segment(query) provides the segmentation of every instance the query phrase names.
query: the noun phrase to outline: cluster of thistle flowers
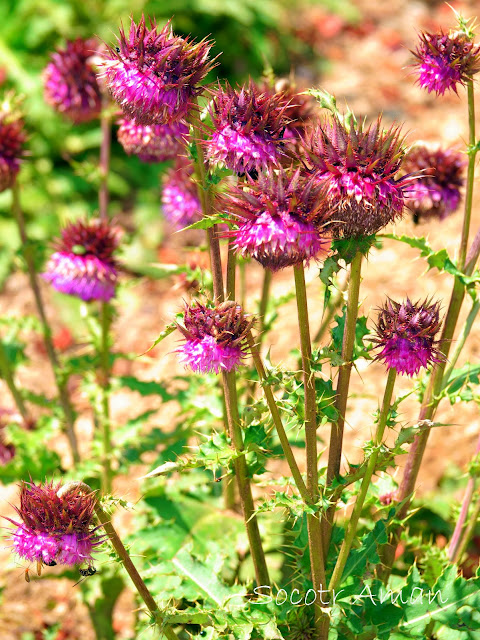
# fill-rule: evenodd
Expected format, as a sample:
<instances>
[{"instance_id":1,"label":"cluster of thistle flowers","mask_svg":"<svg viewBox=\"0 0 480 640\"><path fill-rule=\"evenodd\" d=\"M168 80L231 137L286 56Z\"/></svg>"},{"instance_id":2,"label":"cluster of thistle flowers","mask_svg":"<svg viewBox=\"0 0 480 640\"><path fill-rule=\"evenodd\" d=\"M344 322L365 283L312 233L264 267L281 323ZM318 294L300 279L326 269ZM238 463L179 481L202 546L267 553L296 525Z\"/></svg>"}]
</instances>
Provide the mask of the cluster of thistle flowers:
<instances>
[{"instance_id":1,"label":"cluster of thistle flowers","mask_svg":"<svg viewBox=\"0 0 480 640\"><path fill-rule=\"evenodd\" d=\"M21 521L8 520L15 526L12 537L13 551L21 559L50 566L61 565L71 566L87 564L90 568L93 564L93 552L104 541L93 524L94 507L96 498L93 494L87 495L77 488L62 493L60 484L47 483L40 485L30 482L22 482L20 486L20 507L14 507Z\"/></svg>"}]
</instances>

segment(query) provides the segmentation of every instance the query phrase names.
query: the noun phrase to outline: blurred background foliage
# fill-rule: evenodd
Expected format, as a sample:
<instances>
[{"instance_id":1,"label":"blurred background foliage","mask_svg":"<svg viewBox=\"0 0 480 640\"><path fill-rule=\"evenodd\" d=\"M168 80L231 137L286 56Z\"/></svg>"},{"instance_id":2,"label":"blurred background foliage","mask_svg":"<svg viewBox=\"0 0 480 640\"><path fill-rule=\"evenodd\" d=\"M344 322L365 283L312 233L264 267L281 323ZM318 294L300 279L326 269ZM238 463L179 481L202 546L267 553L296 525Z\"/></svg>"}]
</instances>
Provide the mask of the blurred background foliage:
<instances>
[{"instance_id":1,"label":"blurred background foliage","mask_svg":"<svg viewBox=\"0 0 480 640\"><path fill-rule=\"evenodd\" d=\"M109 44L114 42L120 23L128 27L131 15L137 20L142 12L157 19L160 25L172 17L175 31L200 39L209 36L215 41L212 55L219 55L218 63L209 79L226 78L233 83L242 82L250 75L257 79L266 68L272 68L277 76L295 73L298 68L308 68L311 79L318 77L325 62L318 48L302 31L300 22L309 24L308 12L321 6L327 14L339 15L347 24L358 21L357 9L349 0L301 0L294 5L287 0L129 0L1 0L0 5L0 81L4 90L13 89L24 96L24 111L29 132L28 155L21 172L22 204L28 218L31 236L43 245L54 236L65 219L95 213L97 207L99 124L95 123L74 126L53 111L43 100L42 73L51 52L69 39L95 36ZM112 198L111 211L132 233L136 228L143 236L142 243L154 248L162 237L161 219L159 215L159 176L163 166L143 164L136 157L127 157L117 143L114 133L109 184ZM10 192L0 193L0 286L14 263L18 240L10 214Z\"/></svg>"}]
</instances>

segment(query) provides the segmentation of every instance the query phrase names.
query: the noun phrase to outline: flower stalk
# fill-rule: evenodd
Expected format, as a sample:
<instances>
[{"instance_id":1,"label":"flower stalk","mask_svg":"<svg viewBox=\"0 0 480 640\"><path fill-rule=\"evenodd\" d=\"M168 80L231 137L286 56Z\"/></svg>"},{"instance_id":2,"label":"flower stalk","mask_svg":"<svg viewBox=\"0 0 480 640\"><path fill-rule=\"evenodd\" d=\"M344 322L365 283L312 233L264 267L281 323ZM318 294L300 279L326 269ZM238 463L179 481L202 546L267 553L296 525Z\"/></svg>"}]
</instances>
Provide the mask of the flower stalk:
<instances>
[{"instance_id":1,"label":"flower stalk","mask_svg":"<svg viewBox=\"0 0 480 640\"><path fill-rule=\"evenodd\" d=\"M95 515L104 529L112 546L117 554L135 586L139 595L142 599L159 629L161 636L163 635L169 640L176 640L177 637L172 628L165 624L165 620L160 611L156 602L132 561L118 534L112 524L111 520L102 508L97 499L94 506ZM92 491L88 485L82 482L74 481L62 486L57 495L61 498L71 491L80 489L87 495L91 495Z\"/></svg>"},{"instance_id":2,"label":"flower stalk","mask_svg":"<svg viewBox=\"0 0 480 640\"><path fill-rule=\"evenodd\" d=\"M17 408L24 422L27 423L29 419L29 415L22 397L21 393L16 384L11 364L9 360L7 352L1 339L0 340L0 373L8 388L15 402Z\"/></svg>"},{"instance_id":3,"label":"flower stalk","mask_svg":"<svg viewBox=\"0 0 480 640\"><path fill-rule=\"evenodd\" d=\"M374 439L374 448L368 462L359 493L357 497L353 511L349 518L346 533L337 560L329 585L329 591L333 591L338 588L341 583L343 573L357 530L358 523L361 513L376 466L386 426L392 398L396 377L396 370L393 366L389 370L381 409Z\"/></svg>"},{"instance_id":4,"label":"flower stalk","mask_svg":"<svg viewBox=\"0 0 480 640\"><path fill-rule=\"evenodd\" d=\"M29 240L26 230L25 219L20 205L18 181L12 188L12 207L18 228L20 237L23 247L23 252L27 268L29 280L42 326L43 337L48 357L51 365L59 395L59 400L63 410L65 421L65 431L69 444L74 464L79 462L80 458L75 430L75 413L71 403L67 387L68 380L61 370L53 342L51 328L46 315L45 308L38 282L33 256L29 246Z\"/></svg>"}]
</instances>

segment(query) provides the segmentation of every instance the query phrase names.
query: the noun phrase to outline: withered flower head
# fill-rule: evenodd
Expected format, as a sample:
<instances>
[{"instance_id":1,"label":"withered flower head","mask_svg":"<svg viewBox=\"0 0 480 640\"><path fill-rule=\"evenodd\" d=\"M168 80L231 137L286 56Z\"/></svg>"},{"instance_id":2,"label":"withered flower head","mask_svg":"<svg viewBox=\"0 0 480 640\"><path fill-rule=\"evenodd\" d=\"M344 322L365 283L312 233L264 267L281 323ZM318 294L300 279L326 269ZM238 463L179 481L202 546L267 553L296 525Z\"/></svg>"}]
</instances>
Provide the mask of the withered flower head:
<instances>
[{"instance_id":1,"label":"withered flower head","mask_svg":"<svg viewBox=\"0 0 480 640\"><path fill-rule=\"evenodd\" d=\"M198 302L185 306L184 325L178 325L179 330L185 338L185 342L177 351L180 355L180 361L197 373L206 373L235 370L240 366L245 355L245 338L253 323L253 319L248 320L241 308L234 302L228 301L214 307L207 307Z\"/></svg>"},{"instance_id":2,"label":"withered flower head","mask_svg":"<svg viewBox=\"0 0 480 640\"><path fill-rule=\"evenodd\" d=\"M113 97L127 116L144 125L169 124L184 119L192 106L192 102L201 91L199 84L214 65L208 57L212 44L206 40L196 43L189 39L174 35L170 21L159 31L154 19L150 21L150 30L145 23L143 14L138 25L132 20L128 35L121 28L117 47L110 47L102 64L102 74Z\"/></svg>"},{"instance_id":3,"label":"withered flower head","mask_svg":"<svg viewBox=\"0 0 480 640\"><path fill-rule=\"evenodd\" d=\"M24 153L23 147L27 137L25 132L23 119L18 104L18 102L12 94L7 94L0 104L0 192L12 187L20 168L21 159Z\"/></svg>"},{"instance_id":4,"label":"withered flower head","mask_svg":"<svg viewBox=\"0 0 480 640\"><path fill-rule=\"evenodd\" d=\"M117 271L115 259L113 254L118 244L118 235L114 229L106 223L95 220L69 223L62 232L61 238L58 242L58 249L50 258L42 277L60 292L76 296L85 301L100 300L107 302L114 296L117 279Z\"/></svg>"},{"instance_id":5,"label":"withered flower head","mask_svg":"<svg viewBox=\"0 0 480 640\"><path fill-rule=\"evenodd\" d=\"M382 349L375 359L384 362L388 368L396 368L398 373L410 376L416 375L422 367L427 368L433 363L440 362L444 358L438 348L438 342L435 338L441 325L440 314L440 303L428 301L412 303L408 298L401 303L388 299L379 314L376 329L376 337L372 338L378 348Z\"/></svg>"},{"instance_id":6,"label":"withered flower head","mask_svg":"<svg viewBox=\"0 0 480 640\"><path fill-rule=\"evenodd\" d=\"M122 119L117 134L118 140L128 155L137 155L141 161L149 163L158 163L173 159L185 152L188 134L188 127L182 121L164 125L141 125L132 120Z\"/></svg>"}]
</instances>

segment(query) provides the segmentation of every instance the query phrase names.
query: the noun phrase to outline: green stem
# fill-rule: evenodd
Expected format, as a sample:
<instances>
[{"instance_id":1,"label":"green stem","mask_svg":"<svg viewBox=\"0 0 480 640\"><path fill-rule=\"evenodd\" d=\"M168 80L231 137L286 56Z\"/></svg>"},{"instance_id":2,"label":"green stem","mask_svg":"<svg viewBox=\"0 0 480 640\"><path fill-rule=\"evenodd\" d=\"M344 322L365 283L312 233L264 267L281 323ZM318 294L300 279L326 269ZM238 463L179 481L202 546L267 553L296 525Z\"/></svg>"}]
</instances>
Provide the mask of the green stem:
<instances>
[{"instance_id":1,"label":"green stem","mask_svg":"<svg viewBox=\"0 0 480 640\"><path fill-rule=\"evenodd\" d=\"M450 357L448 367L447 367L443 376L443 380L445 385L447 384L465 344L480 309L480 300L475 300L467 318L461 334L456 341L455 349L453 355Z\"/></svg>"},{"instance_id":2,"label":"green stem","mask_svg":"<svg viewBox=\"0 0 480 640\"><path fill-rule=\"evenodd\" d=\"M267 403L286 459L297 487L302 498L306 504L311 504L311 499L305 483L301 474L284 428L278 407L270 385L266 382L267 378L266 372L260 355L258 346L255 342L252 333L247 334L247 340L262 386Z\"/></svg>"},{"instance_id":3,"label":"green stem","mask_svg":"<svg viewBox=\"0 0 480 640\"><path fill-rule=\"evenodd\" d=\"M368 462L367 467L353 511L349 518L346 533L336 563L329 586L329 591L335 591L340 585L343 573L357 530L358 523L371 482L372 477L375 471L378 457L384 434L391 402L396 376L396 368L390 368L388 374L383 400L376 431L374 439L374 447Z\"/></svg>"},{"instance_id":4,"label":"green stem","mask_svg":"<svg viewBox=\"0 0 480 640\"><path fill-rule=\"evenodd\" d=\"M42 296L40 290L33 256L29 244L23 212L20 205L18 182L12 188L13 203L12 207L19 231L20 238L23 246L23 253L27 268L30 286L34 296L38 314L40 318L45 346L54 376L65 420L65 431L69 444L74 464L78 463L80 459L77 440L75 432L75 413L72 406L67 388L68 378L62 373L53 342L51 329L46 314Z\"/></svg>"},{"instance_id":5,"label":"green stem","mask_svg":"<svg viewBox=\"0 0 480 640\"><path fill-rule=\"evenodd\" d=\"M100 354L101 368L101 377L100 382L102 398L102 414L101 419L103 460L102 458L102 487L104 495L112 492L112 476L111 459L112 453L111 430L111 422L109 401L110 391L110 334L111 318L110 307L108 303L102 303L101 308L101 350Z\"/></svg>"},{"instance_id":6,"label":"green stem","mask_svg":"<svg viewBox=\"0 0 480 640\"><path fill-rule=\"evenodd\" d=\"M329 486L339 473L340 469L345 421L350 379L353 362L353 353L355 341L356 324L358 315L359 292L361 281L361 275L362 253L358 250L351 264L348 285L348 293L346 314L342 350L342 363L339 372L336 394L335 406L338 413L337 423L332 424L326 482ZM325 554L328 550L335 511L334 502L328 509L323 528L323 538Z\"/></svg>"},{"instance_id":7,"label":"green stem","mask_svg":"<svg viewBox=\"0 0 480 640\"><path fill-rule=\"evenodd\" d=\"M164 619L158 606L131 559L118 534L112 524L111 520L101 507L100 503L96 500L94 509L96 516L104 529L112 546L130 577L160 631L160 638L163 634L168 640L177 640L177 637L172 628L166 625ZM57 494L60 497L75 489L81 489L87 496L93 493L91 489L86 483L78 482L71 482L61 487Z\"/></svg>"},{"instance_id":8,"label":"green stem","mask_svg":"<svg viewBox=\"0 0 480 640\"><path fill-rule=\"evenodd\" d=\"M335 314L338 309L340 308L343 301L346 286L345 282L344 285L340 286L337 291L333 299L334 300L330 300L324 313L321 324L313 340L314 344L319 343L328 329Z\"/></svg>"},{"instance_id":9,"label":"green stem","mask_svg":"<svg viewBox=\"0 0 480 640\"><path fill-rule=\"evenodd\" d=\"M99 216L102 221L108 222L108 207L109 201L108 178L110 167L111 135L111 116L109 112L110 99L106 96L102 96L102 103L101 128L101 140L99 164L100 177L99 196Z\"/></svg>"},{"instance_id":10,"label":"green stem","mask_svg":"<svg viewBox=\"0 0 480 640\"><path fill-rule=\"evenodd\" d=\"M18 410L25 424L29 423L29 415L20 392L16 385L13 372L12 367L5 348L2 341L0 339L0 373L11 393L13 397Z\"/></svg>"},{"instance_id":11,"label":"green stem","mask_svg":"<svg viewBox=\"0 0 480 640\"><path fill-rule=\"evenodd\" d=\"M263 339L266 323L265 321L268 308L268 304L270 295L271 284L272 278L272 272L268 269L264 269L262 289L261 298L259 303L258 314L260 322L259 333L258 339L260 344Z\"/></svg>"},{"instance_id":12,"label":"green stem","mask_svg":"<svg viewBox=\"0 0 480 640\"><path fill-rule=\"evenodd\" d=\"M247 281L246 283L247 262L243 259L239 262L240 282L240 304L243 310L246 306Z\"/></svg>"},{"instance_id":13,"label":"green stem","mask_svg":"<svg viewBox=\"0 0 480 640\"><path fill-rule=\"evenodd\" d=\"M465 287L459 278L455 277L452 292L440 342L444 360L436 364L431 374L429 384L423 399L420 413L419 420L432 420L441 399L439 395L445 384L445 372L448 355L465 294ZM480 249L477 236L467 256L467 250L472 208L474 181L475 162L477 151L475 147L475 113L473 81L469 80L467 84L469 135L468 165L464 215L458 262L458 267L461 272L464 268L468 276L473 272ZM405 502L397 515L398 520L404 519L408 511L428 439L431 429L427 429L415 438L409 452L398 494L398 502ZM400 527L392 532L390 542L380 550L381 566L379 574L384 580L388 579L395 557L395 553L400 537Z\"/></svg>"},{"instance_id":14,"label":"green stem","mask_svg":"<svg viewBox=\"0 0 480 640\"><path fill-rule=\"evenodd\" d=\"M235 301L236 299L235 293L236 279L236 254L233 247L233 240L230 240L228 246L227 268L226 277L226 299L228 300Z\"/></svg>"},{"instance_id":15,"label":"green stem","mask_svg":"<svg viewBox=\"0 0 480 640\"><path fill-rule=\"evenodd\" d=\"M246 459L244 455L241 455L234 460L234 466L242 509L246 528L258 586L268 586L270 581L254 506ZM244 444L238 409L238 403L235 372L222 372L223 384L229 430L233 446L236 452L240 453L244 451Z\"/></svg>"},{"instance_id":16,"label":"green stem","mask_svg":"<svg viewBox=\"0 0 480 640\"><path fill-rule=\"evenodd\" d=\"M456 553L455 562L461 562L465 552L472 537L475 529L478 523L480 515L480 496L477 492L477 501L473 511L470 517L462 539L458 549Z\"/></svg>"},{"instance_id":17,"label":"green stem","mask_svg":"<svg viewBox=\"0 0 480 640\"><path fill-rule=\"evenodd\" d=\"M294 266L294 274L296 293L298 321L300 335L305 404L305 438L307 478L306 486L312 504L317 504L320 497L318 484L317 449L317 417L315 377L311 369L311 346L309 320L307 299L303 264ZM313 587L316 592L321 591L326 584L321 524L318 514L307 514L307 526ZM326 638L328 633L328 624L320 606L316 604L316 625L318 639Z\"/></svg>"}]
</instances>

